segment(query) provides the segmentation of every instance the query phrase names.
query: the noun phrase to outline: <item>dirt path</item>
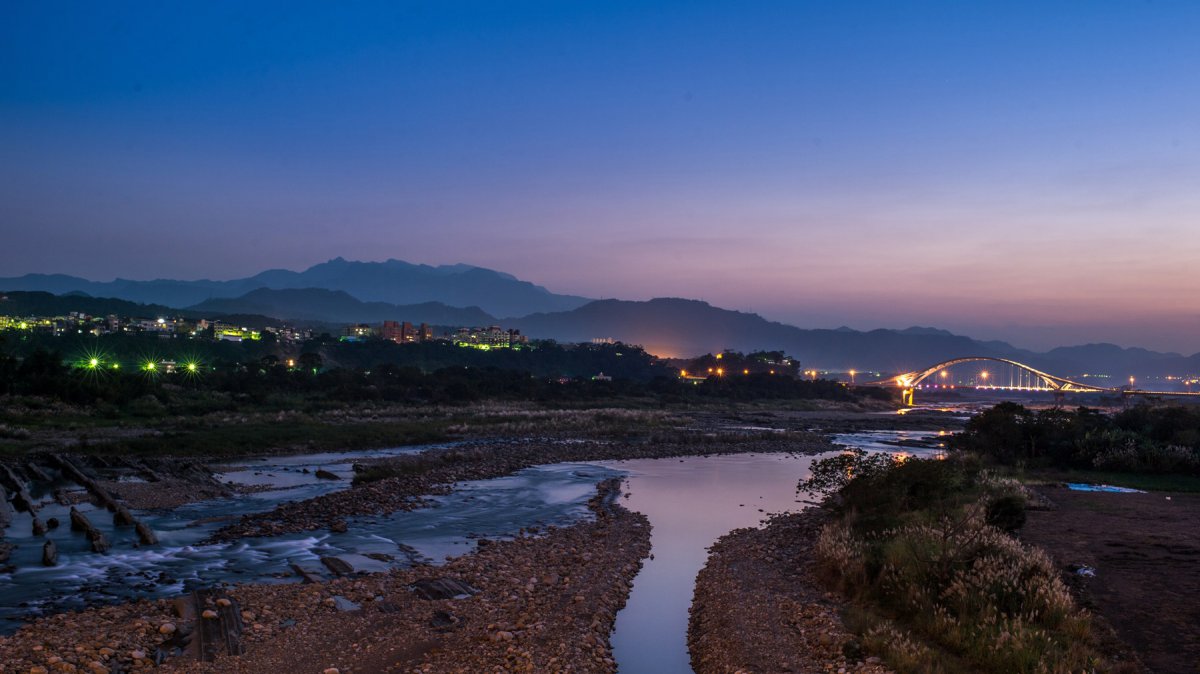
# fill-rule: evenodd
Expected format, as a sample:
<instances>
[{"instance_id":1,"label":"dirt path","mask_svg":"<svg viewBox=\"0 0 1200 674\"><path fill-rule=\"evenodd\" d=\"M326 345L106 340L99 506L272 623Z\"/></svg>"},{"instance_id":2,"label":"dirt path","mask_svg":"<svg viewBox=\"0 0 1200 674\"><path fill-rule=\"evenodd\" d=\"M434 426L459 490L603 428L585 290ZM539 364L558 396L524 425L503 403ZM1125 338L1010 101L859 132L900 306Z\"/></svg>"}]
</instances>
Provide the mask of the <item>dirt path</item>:
<instances>
[{"instance_id":1,"label":"dirt path","mask_svg":"<svg viewBox=\"0 0 1200 674\"><path fill-rule=\"evenodd\" d=\"M1045 549L1063 567L1082 564L1096 569L1094 578L1075 577L1082 586L1085 605L1102 615L1151 671L1161 674L1195 674L1200 671L1200 494L1126 494L1076 492L1060 487L1043 488L1041 492L1057 506L1055 510L1031 512L1020 537Z\"/></svg>"}]
</instances>

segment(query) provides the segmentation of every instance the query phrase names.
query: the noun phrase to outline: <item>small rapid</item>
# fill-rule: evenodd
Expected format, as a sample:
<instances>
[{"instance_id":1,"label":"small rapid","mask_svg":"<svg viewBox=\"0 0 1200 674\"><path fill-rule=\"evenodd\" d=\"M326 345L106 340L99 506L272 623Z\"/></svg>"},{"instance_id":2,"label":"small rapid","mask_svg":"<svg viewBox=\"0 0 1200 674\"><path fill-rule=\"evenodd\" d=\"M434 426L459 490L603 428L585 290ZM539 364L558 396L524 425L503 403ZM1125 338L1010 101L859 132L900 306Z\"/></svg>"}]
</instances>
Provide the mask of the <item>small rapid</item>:
<instances>
[{"instance_id":1,"label":"small rapid","mask_svg":"<svg viewBox=\"0 0 1200 674\"><path fill-rule=\"evenodd\" d=\"M225 582L256 583L297 582L293 566L322 575L321 557L337 557L358 572L384 571L418 562L437 563L470 550L477 539L513 536L523 529L569 524L591 517L586 505L598 482L619 473L595 465L561 464L533 467L502 478L459 483L450 494L429 497L430 507L384 515L347 518L347 531L338 533L325 530L208 544L201 543L222 526L243 514L268 511L284 502L310 498L349 487L355 461L424 451L425 446L367 452L329 453L267 458L218 466L219 480L262 489L231 497L203 500L168 510L134 510L135 516L150 526L160 538L157 545L139 546L132 528L114 526L111 514L84 501L76 505L113 544L106 554L93 553L84 535L69 530L69 508L50 499L50 491L64 484L43 484L31 495L40 503L39 519L57 518L62 524L41 537L32 535L32 517L25 512L15 516L5 539L16 546L10 558L11 570L0 574L0 632L11 632L32 617L93 605L168 596ZM45 539L56 541L59 565L47 567L40 562ZM317 469L335 474L339 480L317 478Z\"/></svg>"}]
</instances>

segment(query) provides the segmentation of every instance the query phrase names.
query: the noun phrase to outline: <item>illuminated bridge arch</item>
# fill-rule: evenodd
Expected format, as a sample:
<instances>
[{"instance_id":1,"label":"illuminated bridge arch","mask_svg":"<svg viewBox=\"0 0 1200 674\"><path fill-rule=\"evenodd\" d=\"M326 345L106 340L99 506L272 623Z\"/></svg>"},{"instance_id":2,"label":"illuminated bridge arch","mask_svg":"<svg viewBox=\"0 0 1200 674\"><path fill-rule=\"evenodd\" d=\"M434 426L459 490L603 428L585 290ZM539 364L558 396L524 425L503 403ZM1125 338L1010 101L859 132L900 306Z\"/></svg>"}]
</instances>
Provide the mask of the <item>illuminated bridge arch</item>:
<instances>
[{"instance_id":1,"label":"illuminated bridge arch","mask_svg":"<svg viewBox=\"0 0 1200 674\"><path fill-rule=\"evenodd\" d=\"M1085 384L1044 372L1027 365L1008 359L985 356L968 356L943 361L923 370L901 374L889 380L885 380L875 383L879 385L895 385L903 390L904 404L912 405L914 389L922 383L925 379L953 366L969 362L988 361L1008 365L1026 372L1047 389L1059 392L1121 393L1119 389L1101 387ZM1001 386L989 388L1006 388Z\"/></svg>"}]
</instances>

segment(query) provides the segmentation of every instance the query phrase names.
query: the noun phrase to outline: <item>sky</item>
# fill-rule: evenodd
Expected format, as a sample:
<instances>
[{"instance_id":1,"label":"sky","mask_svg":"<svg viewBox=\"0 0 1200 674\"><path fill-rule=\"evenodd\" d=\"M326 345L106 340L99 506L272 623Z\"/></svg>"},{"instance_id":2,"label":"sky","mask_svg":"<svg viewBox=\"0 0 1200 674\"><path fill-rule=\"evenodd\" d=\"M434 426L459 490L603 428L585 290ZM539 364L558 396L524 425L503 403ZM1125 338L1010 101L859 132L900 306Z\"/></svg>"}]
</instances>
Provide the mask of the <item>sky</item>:
<instances>
[{"instance_id":1,"label":"sky","mask_svg":"<svg viewBox=\"0 0 1200 674\"><path fill-rule=\"evenodd\" d=\"M807 327L939 327L1031 348L1104 341L1191 353L1200 350L1200 3L1192 1L932 2L450 2L9 3L0 36L0 276L58 272L94 278L238 278L269 268L301 269L330 258L471 264L501 270L560 292L603 298L691 297Z\"/></svg>"}]
</instances>

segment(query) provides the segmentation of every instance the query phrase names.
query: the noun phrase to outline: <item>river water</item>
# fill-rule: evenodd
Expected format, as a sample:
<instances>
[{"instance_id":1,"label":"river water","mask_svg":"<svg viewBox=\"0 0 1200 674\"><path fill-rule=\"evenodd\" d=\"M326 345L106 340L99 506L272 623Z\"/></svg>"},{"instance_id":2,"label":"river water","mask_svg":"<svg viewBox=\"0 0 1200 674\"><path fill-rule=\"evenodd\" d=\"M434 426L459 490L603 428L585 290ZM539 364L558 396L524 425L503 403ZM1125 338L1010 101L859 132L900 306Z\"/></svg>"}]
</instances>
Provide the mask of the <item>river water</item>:
<instances>
[{"instance_id":1,"label":"river water","mask_svg":"<svg viewBox=\"0 0 1200 674\"><path fill-rule=\"evenodd\" d=\"M347 533L311 532L208 545L199 544L234 516L270 510L280 503L347 488L355 459L424 451L424 446L370 452L334 453L272 458L224 465L221 480L275 487L269 491L198 502L168 511L134 511L159 534L160 544L140 549L130 527L114 527L109 513L80 505L114 545L107 555L91 553L82 534L69 532L67 509L49 500L50 483L32 494L43 502L40 518L58 517L64 525L46 534L59 546L59 567L41 567L42 537L32 537L29 514L18 514L5 535L18 546L12 556L16 572L0 573L0 632L10 632L32 616L90 605L172 595L221 582L296 582L291 564L321 573L320 556L339 556L360 571L380 571L421 559L435 563L469 551L478 537L501 538L532 526L567 525L591 517L585 504L602 478L627 476L625 506L646 515L653 525L651 556L635 579L628 605L618 614L612 644L622 674L691 672L686 645L687 623L695 576L707 560L707 547L731 529L758 525L768 514L800 510L809 496L795 491L817 457L771 453L536 466L503 478L461 483L448 495L431 497L432 507L375 517L349 518ZM864 449L925 455L938 452L936 434L925 448L906 445L932 435L927 432L879 431L835 436L835 442ZM320 480L313 474L319 468L338 474L342 480Z\"/></svg>"},{"instance_id":2,"label":"river water","mask_svg":"<svg viewBox=\"0 0 1200 674\"><path fill-rule=\"evenodd\" d=\"M296 582L291 564L322 574L321 556L338 556L358 570L369 572L410 565L416 557L435 563L470 550L478 537L495 538L514 535L522 528L549 525L567 525L591 516L586 504L599 480L620 474L601 465L559 464L530 468L502 478L461 483L448 495L431 497L432 507L383 516L347 518L347 533L318 531L205 545L199 544L235 516L268 510L285 501L302 499L348 487L353 461L365 455L357 452L281 457L223 466L222 480L279 487L273 490L193 503L170 510L134 511L134 515L152 527L160 539L159 545L138 548L132 527L114 527L110 513L85 503L78 506L113 544L108 554L93 554L84 535L69 530L68 508L49 500L49 492L56 484L42 485L31 496L43 502L39 515L44 521L56 516L63 525L45 535L59 546L59 565L45 568L41 563L43 536L33 537L30 514L17 515L5 535L16 547L10 560L17 570L0 574L0 632L10 632L31 617L90 605L172 595L221 582ZM340 475L343 480L322 480L313 475L318 467ZM370 456L424 451L420 447L377 451Z\"/></svg>"}]
</instances>

